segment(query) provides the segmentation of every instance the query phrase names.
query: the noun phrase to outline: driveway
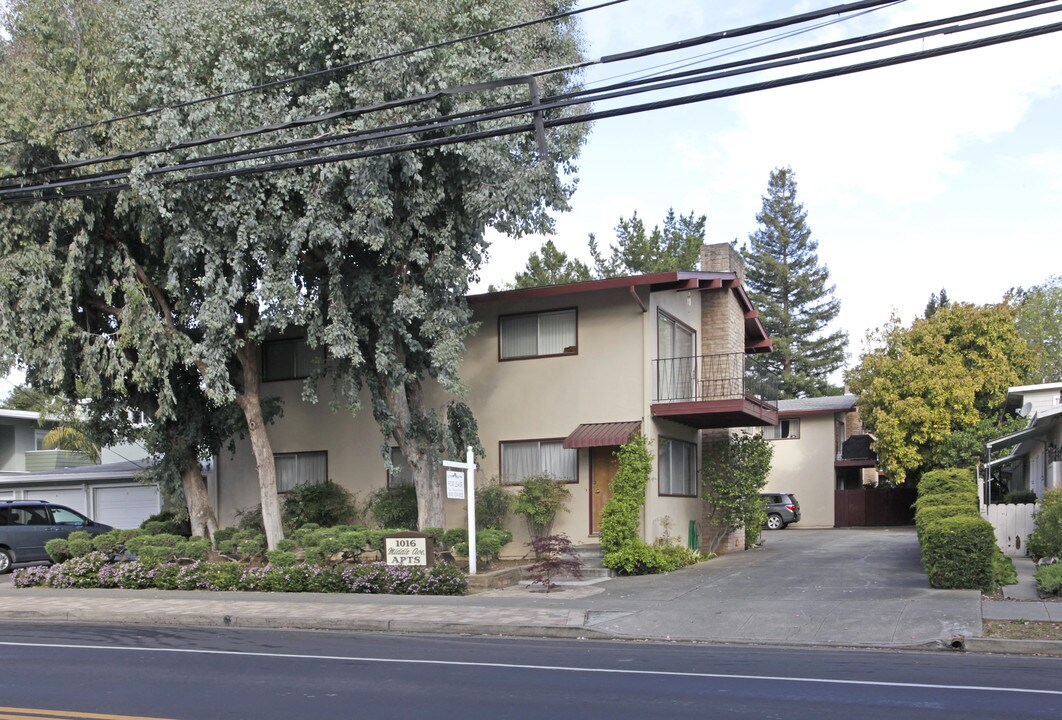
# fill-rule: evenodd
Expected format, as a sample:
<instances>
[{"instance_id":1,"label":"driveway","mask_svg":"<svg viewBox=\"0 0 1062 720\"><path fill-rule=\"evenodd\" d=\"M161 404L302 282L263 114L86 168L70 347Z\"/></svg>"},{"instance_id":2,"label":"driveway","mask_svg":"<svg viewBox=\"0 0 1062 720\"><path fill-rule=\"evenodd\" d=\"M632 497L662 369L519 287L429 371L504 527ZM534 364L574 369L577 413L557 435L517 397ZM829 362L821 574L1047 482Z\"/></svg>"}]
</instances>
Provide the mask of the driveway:
<instances>
[{"instance_id":1,"label":"driveway","mask_svg":"<svg viewBox=\"0 0 1062 720\"><path fill-rule=\"evenodd\" d=\"M735 553L666 575L620 578L604 584L604 593L585 599L601 615L596 627L621 635L744 642L817 643L887 646L929 643L982 633L979 591L930 589L920 561L919 549L913 528L801 530L794 528L764 533L764 547Z\"/></svg>"}]
</instances>

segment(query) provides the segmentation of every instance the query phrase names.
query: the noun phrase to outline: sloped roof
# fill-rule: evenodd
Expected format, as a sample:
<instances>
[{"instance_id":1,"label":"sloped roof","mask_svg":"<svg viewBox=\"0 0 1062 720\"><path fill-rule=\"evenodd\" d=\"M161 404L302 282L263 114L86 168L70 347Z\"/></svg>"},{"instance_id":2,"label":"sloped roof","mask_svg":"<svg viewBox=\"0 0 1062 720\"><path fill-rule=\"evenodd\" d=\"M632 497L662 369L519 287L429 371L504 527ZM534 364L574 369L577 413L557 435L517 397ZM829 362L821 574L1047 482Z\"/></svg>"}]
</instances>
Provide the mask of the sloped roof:
<instances>
[{"instance_id":1,"label":"sloped roof","mask_svg":"<svg viewBox=\"0 0 1062 720\"><path fill-rule=\"evenodd\" d=\"M152 462L149 458L141 461L126 461L114 463L87 465L43 471L0 475L0 486L16 484L51 482L79 482L117 480L129 480L134 478L136 474L151 466Z\"/></svg>"},{"instance_id":2,"label":"sloped roof","mask_svg":"<svg viewBox=\"0 0 1062 720\"><path fill-rule=\"evenodd\" d=\"M843 412L848 412L855 408L858 398L855 394L846 394L846 395L809 398L802 398L778 400L778 415L813 414Z\"/></svg>"},{"instance_id":3,"label":"sloped roof","mask_svg":"<svg viewBox=\"0 0 1062 720\"><path fill-rule=\"evenodd\" d=\"M641 430L641 421L636 421L622 422L583 424L579 425L563 442L563 448L570 449L624 445L637 433Z\"/></svg>"}]
</instances>

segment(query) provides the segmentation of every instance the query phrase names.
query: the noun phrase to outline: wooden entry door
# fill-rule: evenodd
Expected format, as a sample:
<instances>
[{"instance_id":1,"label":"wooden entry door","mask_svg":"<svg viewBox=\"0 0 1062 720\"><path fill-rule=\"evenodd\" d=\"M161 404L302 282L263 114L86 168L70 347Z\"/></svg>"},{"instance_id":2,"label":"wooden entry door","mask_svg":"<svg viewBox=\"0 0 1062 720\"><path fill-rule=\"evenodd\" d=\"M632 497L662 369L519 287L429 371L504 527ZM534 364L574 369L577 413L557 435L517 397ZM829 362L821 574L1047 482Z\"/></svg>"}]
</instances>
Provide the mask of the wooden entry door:
<instances>
[{"instance_id":1,"label":"wooden entry door","mask_svg":"<svg viewBox=\"0 0 1062 720\"><path fill-rule=\"evenodd\" d=\"M618 465L615 454L619 446L591 447L590 462L590 481L591 503L590 534L597 534L600 530L601 515L604 505L611 497L611 483L617 472Z\"/></svg>"}]
</instances>

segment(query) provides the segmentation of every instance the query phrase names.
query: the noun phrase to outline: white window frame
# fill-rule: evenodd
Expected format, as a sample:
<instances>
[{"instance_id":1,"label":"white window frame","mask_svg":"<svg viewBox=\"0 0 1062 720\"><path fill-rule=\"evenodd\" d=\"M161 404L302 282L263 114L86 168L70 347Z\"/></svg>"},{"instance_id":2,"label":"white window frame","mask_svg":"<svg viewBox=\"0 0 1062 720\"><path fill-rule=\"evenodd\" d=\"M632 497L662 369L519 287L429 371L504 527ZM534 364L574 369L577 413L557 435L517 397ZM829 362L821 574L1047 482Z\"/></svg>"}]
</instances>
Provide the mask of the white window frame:
<instances>
[{"instance_id":1,"label":"white window frame","mask_svg":"<svg viewBox=\"0 0 1062 720\"><path fill-rule=\"evenodd\" d=\"M499 317L499 360L503 361L550 357L578 355L578 312L576 308L566 308L564 309L524 314L504 315ZM559 352L541 352L544 343L543 336L542 319L547 317L558 318L571 315L571 336L572 344L564 346ZM514 337L507 341L507 325L510 333L515 332L514 328L517 323L524 323L532 319L535 319L537 329L534 352L521 352L511 349L513 345L518 341Z\"/></svg>"},{"instance_id":2,"label":"white window frame","mask_svg":"<svg viewBox=\"0 0 1062 720\"><path fill-rule=\"evenodd\" d=\"M697 497L698 483L697 443L661 436L658 439L658 495L664 497ZM675 478L676 471L680 472L684 465L686 470L686 477Z\"/></svg>"},{"instance_id":3,"label":"white window frame","mask_svg":"<svg viewBox=\"0 0 1062 720\"><path fill-rule=\"evenodd\" d=\"M527 477L538 474L548 474L554 477L557 481L569 484L578 483L578 450L563 448L563 437L554 439L507 441L500 442L500 462L502 485L520 485ZM531 454L530 465L526 471L513 476L513 468L506 465L519 449ZM550 456L558 455L566 468L549 465ZM547 446L548 454L543 453L543 446ZM507 452L511 454L507 459Z\"/></svg>"},{"instance_id":4,"label":"white window frame","mask_svg":"<svg viewBox=\"0 0 1062 720\"><path fill-rule=\"evenodd\" d=\"M318 484L328 481L328 451L311 451L309 452L279 453L274 454L275 467L278 460L285 461L293 459L295 463L295 481L289 486L281 487L281 472L277 469L276 476L278 493L283 494L302 484ZM310 478L309 473L313 471L313 467L307 461L312 460L317 461L323 458L324 462L324 470L320 477ZM300 461L306 463L305 467L300 467Z\"/></svg>"}]
</instances>

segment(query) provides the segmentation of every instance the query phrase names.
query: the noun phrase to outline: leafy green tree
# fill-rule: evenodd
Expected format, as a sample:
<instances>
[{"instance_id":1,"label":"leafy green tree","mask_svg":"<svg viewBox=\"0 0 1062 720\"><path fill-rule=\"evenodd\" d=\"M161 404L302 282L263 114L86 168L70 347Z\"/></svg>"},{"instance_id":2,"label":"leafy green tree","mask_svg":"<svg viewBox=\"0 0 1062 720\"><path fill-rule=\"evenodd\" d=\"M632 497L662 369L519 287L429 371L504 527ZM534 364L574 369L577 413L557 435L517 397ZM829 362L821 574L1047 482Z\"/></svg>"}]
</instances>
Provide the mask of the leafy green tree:
<instances>
[{"instance_id":1,"label":"leafy green tree","mask_svg":"<svg viewBox=\"0 0 1062 720\"><path fill-rule=\"evenodd\" d=\"M45 406L48 400L47 395L38 389L25 384L21 384L14 387L9 394L4 400L2 406L6 409L40 412L41 408Z\"/></svg>"},{"instance_id":2,"label":"leafy green tree","mask_svg":"<svg viewBox=\"0 0 1062 720\"><path fill-rule=\"evenodd\" d=\"M820 396L837 392L829 383L829 376L844 365L848 335L843 331L827 332L827 328L840 312L840 301L833 296L834 286L829 284L829 269L818 261L818 241L812 238L804 206L797 201L797 186L792 168L784 167L772 171L760 213L755 216L760 228L749 235L749 243L741 250L746 263L746 285L764 326L773 341L774 351L764 358L768 370L780 378L780 396L784 398Z\"/></svg>"},{"instance_id":3,"label":"leafy green tree","mask_svg":"<svg viewBox=\"0 0 1062 720\"><path fill-rule=\"evenodd\" d=\"M868 350L847 377L850 388L859 396L860 416L866 428L876 439L874 445L881 467L896 483L934 468L974 465L984 449L984 440L1001 432L998 420L1005 404L1007 388L1019 384L1031 368L1036 357L1015 329L1015 310L1006 304L980 306L951 302L926 318L917 319L908 327L903 327L895 316L884 328L868 336Z\"/></svg>"},{"instance_id":4,"label":"leafy green tree","mask_svg":"<svg viewBox=\"0 0 1062 720\"><path fill-rule=\"evenodd\" d=\"M260 390L262 340L293 326L305 326L308 341L327 361L337 405L357 411L362 387L369 389L376 421L401 449L413 473L422 525L442 525L442 495L437 460L452 447L444 413L427 405L424 381L458 396L464 391L457 373L464 338L474 329L464 297L486 251L485 227L513 235L551 230L550 209L563 209L573 188L558 179L570 173L585 131L574 125L547 130L545 157L530 133L278 172L176 184L143 173L157 163L187 159L186 150L135 160L128 191L4 209L4 221L17 230L2 239L5 300L37 325L0 320L0 348L26 341L42 376L63 376L63 363L77 363L75 374L94 388L107 376L158 390L160 414L170 417L177 406L171 371L185 367L197 370L206 397L216 406L234 402L242 411L259 475L264 525L270 549L282 538L272 450ZM11 169L147 146L171 147L184 140L284 122L334 109L370 106L443 88L572 63L580 58L576 25L568 20L357 68L333 77L165 111L138 123L115 123L57 136L52 131L75 123L229 91L314 69L350 64L394 50L393 38L408 48L537 18L542 5L528 0L490 0L470 6L462 0L426 5L417 1L296 3L256 0L97 3L75 0L76 12L64 13L52 0L24 0L15 7L11 36L17 72L3 73L0 95L19 100L0 123L0 134L18 139L2 162ZM475 92L446 93L426 103L394 106L381 116L338 119L323 129L338 132L526 101L526 82ZM578 77L556 72L538 81L544 95L570 91ZM316 399L316 377L310 377L304 396ZM83 33L80 6L84 5L92 33ZM72 358L63 347L72 337L79 352Z\"/></svg>"},{"instance_id":5,"label":"leafy green tree","mask_svg":"<svg viewBox=\"0 0 1062 720\"><path fill-rule=\"evenodd\" d=\"M602 278L698 269L700 249L704 242L706 222L706 216L690 214L683 216L676 215L673 209L669 209L662 226L654 226L651 232L647 232L643 221L635 211L629 219L621 218L615 229L616 243L608 247L609 255L599 249L596 238L592 233L589 239L590 252L594 262L594 277Z\"/></svg>"},{"instance_id":6,"label":"leafy green tree","mask_svg":"<svg viewBox=\"0 0 1062 720\"><path fill-rule=\"evenodd\" d=\"M1048 278L1044 283L1025 290L1020 288L1011 293L1012 302L1018 307L1017 324L1018 332L1038 354L1038 361L1024 381L1030 384L1036 384L1062 381L1062 276L1055 275Z\"/></svg>"},{"instance_id":7,"label":"leafy green tree","mask_svg":"<svg viewBox=\"0 0 1062 720\"><path fill-rule=\"evenodd\" d=\"M592 279L589 268L578 259L569 259L568 255L556 248L552 240L547 240L540 250L541 254L534 252L529 257L524 271L516 274L514 288L527 288L578 282Z\"/></svg>"},{"instance_id":8,"label":"leafy green tree","mask_svg":"<svg viewBox=\"0 0 1062 720\"><path fill-rule=\"evenodd\" d=\"M702 455L702 493L706 506L702 543L709 552L715 552L726 536L740 528L759 527L764 519L764 511L760 493L765 485L770 471L773 447L760 435L734 433L729 436L706 437L703 442Z\"/></svg>"}]
</instances>

